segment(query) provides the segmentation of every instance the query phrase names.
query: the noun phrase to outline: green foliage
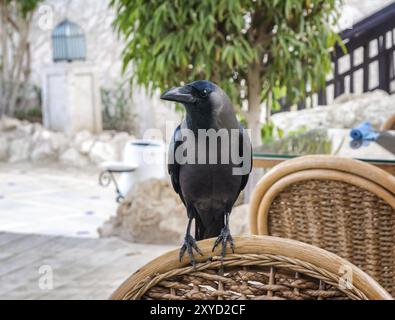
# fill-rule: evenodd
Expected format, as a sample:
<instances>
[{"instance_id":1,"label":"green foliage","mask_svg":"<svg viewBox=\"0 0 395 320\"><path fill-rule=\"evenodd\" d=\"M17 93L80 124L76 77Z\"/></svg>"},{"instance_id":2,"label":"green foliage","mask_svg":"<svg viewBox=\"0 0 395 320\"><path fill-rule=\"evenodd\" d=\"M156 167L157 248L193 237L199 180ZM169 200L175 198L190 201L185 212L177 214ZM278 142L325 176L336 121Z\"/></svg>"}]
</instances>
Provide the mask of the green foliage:
<instances>
[{"instance_id":1,"label":"green foliage","mask_svg":"<svg viewBox=\"0 0 395 320\"><path fill-rule=\"evenodd\" d=\"M293 156L299 155L320 154L331 154L333 145L332 140L328 135L327 130L317 129L304 132L306 129L301 128L280 139L267 140L264 144L256 148L255 154L272 154L274 153ZM336 150L333 154L337 154Z\"/></svg>"},{"instance_id":2,"label":"green foliage","mask_svg":"<svg viewBox=\"0 0 395 320\"><path fill-rule=\"evenodd\" d=\"M295 136L303 134L307 132L308 130L308 128L304 125L300 126L297 129L291 130L287 132L287 136Z\"/></svg>"},{"instance_id":3,"label":"green foliage","mask_svg":"<svg viewBox=\"0 0 395 320\"><path fill-rule=\"evenodd\" d=\"M236 115L237 119L241 125L245 128L247 128L248 127L246 118L245 117L241 112L236 112Z\"/></svg>"},{"instance_id":4,"label":"green foliage","mask_svg":"<svg viewBox=\"0 0 395 320\"><path fill-rule=\"evenodd\" d=\"M17 109L15 112L15 117L20 120L26 120L30 122L34 122L41 123L42 121L42 111L40 107L28 107L30 108L22 109Z\"/></svg>"},{"instance_id":5,"label":"green foliage","mask_svg":"<svg viewBox=\"0 0 395 320\"><path fill-rule=\"evenodd\" d=\"M308 131L307 127L303 125L294 130L292 130L285 132L280 127L276 127L272 121L269 121L261 126L261 138L263 143L270 143L278 139L288 138L292 137L296 137L300 136L304 134Z\"/></svg>"},{"instance_id":6,"label":"green foliage","mask_svg":"<svg viewBox=\"0 0 395 320\"><path fill-rule=\"evenodd\" d=\"M104 129L109 130L113 130L126 131L130 133L134 131L135 127L135 107L134 103L130 94L130 87L126 84L122 83L117 85L115 89L108 89L102 88L101 93L103 124Z\"/></svg>"},{"instance_id":7,"label":"green foliage","mask_svg":"<svg viewBox=\"0 0 395 320\"><path fill-rule=\"evenodd\" d=\"M127 44L123 53L124 69L133 64L132 82L153 89L163 89L180 84L180 80L187 82L199 79L209 79L220 85L230 96L235 105L240 106L248 91L248 73L252 66L259 69L262 86L261 99L275 109L279 107L278 99L285 96L288 102L293 103L305 97L309 90L316 91L325 83L325 76L331 69L329 50L339 39L333 29L337 19L339 1L335 0L195 0L184 1L180 0L168 1L150 0L112 0L111 5L115 8L117 16L114 24L117 31L125 37Z\"/></svg>"},{"instance_id":8,"label":"green foliage","mask_svg":"<svg viewBox=\"0 0 395 320\"><path fill-rule=\"evenodd\" d=\"M270 121L266 123L261 127L261 138L263 143L269 143L273 141L277 138L283 138L284 134L283 130L281 128L277 127L276 127L272 121Z\"/></svg>"},{"instance_id":9,"label":"green foliage","mask_svg":"<svg viewBox=\"0 0 395 320\"><path fill-rule=\"evenodd\" d=\"M44 0L6 0L7 5L8 4L13 3L17 5L18 10L20 14L24 17L29 13L33 12L37 7L38 4Z\"/></svg>"}]
</instances>

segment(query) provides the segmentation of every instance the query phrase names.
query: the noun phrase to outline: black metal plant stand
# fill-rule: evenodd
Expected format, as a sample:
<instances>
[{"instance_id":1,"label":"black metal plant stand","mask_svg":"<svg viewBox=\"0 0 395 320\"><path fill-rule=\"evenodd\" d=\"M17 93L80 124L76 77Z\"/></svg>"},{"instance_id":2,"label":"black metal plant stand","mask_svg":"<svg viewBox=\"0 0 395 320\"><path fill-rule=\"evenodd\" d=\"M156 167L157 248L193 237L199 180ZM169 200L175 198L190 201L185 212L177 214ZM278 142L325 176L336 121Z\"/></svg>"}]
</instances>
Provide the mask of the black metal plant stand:
<instances>
[{"instance_id":1,"label":"black metal plant stand","mask_svg":"<svg viewBox=\"0 0 395 320\"><path fill-rule=\"evenodd\" d=\"M126 167L122 165L121 164L118 168L112 167L114 168L108 167L106 168L100 173L99 178L99 184L104 187L108 187L111 183L112 182L114 184L116 191L117 194L116 201L118 203L125 198L124 197L120 190L116 179L114 174L125 173L129 173L135 171L137 167L136 166L132 166Z\"/></svg>"}]
</instances>

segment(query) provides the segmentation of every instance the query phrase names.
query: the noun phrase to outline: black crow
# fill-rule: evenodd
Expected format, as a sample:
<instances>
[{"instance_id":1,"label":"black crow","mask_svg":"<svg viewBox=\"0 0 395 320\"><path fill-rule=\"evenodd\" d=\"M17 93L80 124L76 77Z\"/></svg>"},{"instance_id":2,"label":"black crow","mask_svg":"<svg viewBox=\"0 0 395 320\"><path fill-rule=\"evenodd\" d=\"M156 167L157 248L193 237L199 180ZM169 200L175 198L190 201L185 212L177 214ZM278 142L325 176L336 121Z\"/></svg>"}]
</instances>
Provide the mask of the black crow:
<instances>
[{"instance_id":1,"label":"black crow","mask_svg":"<svg viewBox=\"0 0 395 320\"><path fill-rule=\"evenodd\" d=\"M183 103L186 110L186 117L176 129L170 144L168 169L174 190L178 193L187 210L189 220L183 245L180 250L180 261L187 250L192 265L196 263L193 257L193 249L202 254L195 241L218 236L212 249L222 242L222 257L224 256L228 241L233 252L234 250L233 240L229 230L229 216L233 206L239 195L246 185L252 164L251 143L247 134L236 118L230 99L221 88L209 81L202 80L193 82L184 86L170 89L161 95L161 99ZM195 239L190 235L191 223L195 218Z\"/></svg>"}]
</instances>

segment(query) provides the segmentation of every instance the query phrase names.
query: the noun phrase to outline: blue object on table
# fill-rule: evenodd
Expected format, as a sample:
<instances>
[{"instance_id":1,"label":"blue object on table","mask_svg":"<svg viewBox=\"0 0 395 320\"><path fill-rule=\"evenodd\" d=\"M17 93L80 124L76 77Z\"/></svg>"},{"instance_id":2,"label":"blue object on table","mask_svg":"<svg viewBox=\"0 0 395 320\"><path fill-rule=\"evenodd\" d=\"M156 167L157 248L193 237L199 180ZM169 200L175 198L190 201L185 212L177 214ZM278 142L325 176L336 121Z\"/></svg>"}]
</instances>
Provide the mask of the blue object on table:
<instances>
[{"instance_id":1,"label":"blue object on table","mask_svg":"<svg viewBox=\"0 0 395 320\"><path fill-rule=\"evenodd\" d=\"M375 140L379 137L379 133L375 132L372 128L370 123L368 122L364 122L357 127L352 129L350 133L351 138L355 140Z\"/></svg>"}]
</instances>

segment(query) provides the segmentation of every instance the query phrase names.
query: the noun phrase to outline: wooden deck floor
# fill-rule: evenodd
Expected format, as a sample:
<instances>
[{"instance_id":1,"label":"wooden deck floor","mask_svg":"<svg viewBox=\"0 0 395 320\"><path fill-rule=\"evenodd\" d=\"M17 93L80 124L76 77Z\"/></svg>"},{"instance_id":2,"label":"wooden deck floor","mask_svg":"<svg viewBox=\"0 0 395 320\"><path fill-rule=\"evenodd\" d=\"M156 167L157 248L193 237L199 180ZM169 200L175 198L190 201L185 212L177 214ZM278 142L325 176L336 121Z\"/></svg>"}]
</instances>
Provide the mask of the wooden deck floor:
<instances>
[{"instance_id":1,"label":"wooden deck floor","mask_svg":"<svg viewBox=\"0 0 395 320\"><path fill-rule=\"evenodd\" d=\"M136 270L150 260L171 249L171 246L132 244L115 238L105 239L86 239L58 236L51 236L0 232L0 299L106 299L120 283ZM51 277L52 271L53 289L47 289L45 285Z\"/></svg>"}]
</instances>

